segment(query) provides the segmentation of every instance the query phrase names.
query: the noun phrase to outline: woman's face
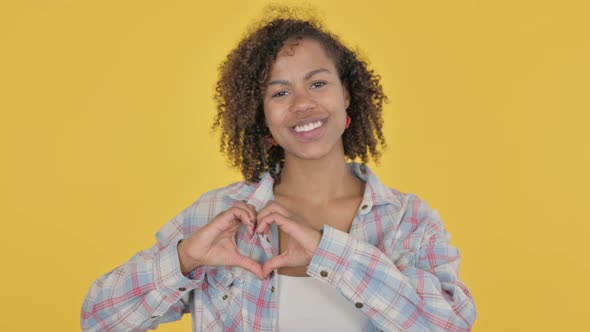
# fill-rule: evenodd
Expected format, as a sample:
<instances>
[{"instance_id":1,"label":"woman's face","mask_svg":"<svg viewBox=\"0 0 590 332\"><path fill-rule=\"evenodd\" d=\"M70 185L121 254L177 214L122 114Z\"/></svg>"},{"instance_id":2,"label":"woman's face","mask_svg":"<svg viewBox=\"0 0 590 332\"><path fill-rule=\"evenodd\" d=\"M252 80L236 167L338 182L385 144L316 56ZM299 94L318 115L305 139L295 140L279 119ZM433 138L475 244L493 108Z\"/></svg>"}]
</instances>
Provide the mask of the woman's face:
<instances>
[{"instance_id":1,"label":"woman's face","mask_svg":"<svg viewBox=\"0 0 590 332\"><path fill-rule=\"evenodd\" d=\"M320 159L331 153L343 153L341 136L345 129L346 119L346 110L350 102L349 94L340 81L338 73L334 63L319 42L309 38L305 38L298 41L288 41L277 55L276 60L272 65L267 87L264 92L263 101L266 123L278 144L285 150L286 158L291 157L302 159Z\"/></svg>"}]
</instances>

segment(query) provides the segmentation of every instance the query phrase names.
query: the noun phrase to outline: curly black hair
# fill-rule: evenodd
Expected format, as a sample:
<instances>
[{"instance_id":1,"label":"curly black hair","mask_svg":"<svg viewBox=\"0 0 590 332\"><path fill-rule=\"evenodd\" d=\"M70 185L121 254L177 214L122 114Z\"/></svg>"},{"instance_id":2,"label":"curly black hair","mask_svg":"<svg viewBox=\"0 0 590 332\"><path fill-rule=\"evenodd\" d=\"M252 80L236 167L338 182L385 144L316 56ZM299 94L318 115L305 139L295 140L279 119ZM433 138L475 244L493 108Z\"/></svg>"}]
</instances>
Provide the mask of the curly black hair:
<instances>
[{"instance_id":1,"label":"curly black hair","mask_svg":"<svg viewBox=\"0 0 590 332\"><path fill-rule=\"evenodd\" d=\"M320 21L314 18L298 19L289 9L281 10L279 16L260 21L248 35L240 41L236 48L231 51L220 67L220 78L216 86L214 98L217 104L217 113L212 129L221 129L220 150L226 153L231 165L240 169L246 181L258 182L264 172L269 171L276 183L280 183L280 172L284 164L284 151L282 147L264 143L271 134L265 123L263 104L263 94L272 66L278 53L287 41L305 38L312 38L321 44L335 63L341 82L350 94L350 105L346 112L352 119L351 125L342 136L345 156L352 161L359 157L364 167L370 156L377 162L380 156L378 145L385 146L385 140L382 130L382 107L387 98L383 92L379 76L369 69L365 61L360 60L358 55L340 42L337 36L324 30Z\"/></svg>"}]
</instances>

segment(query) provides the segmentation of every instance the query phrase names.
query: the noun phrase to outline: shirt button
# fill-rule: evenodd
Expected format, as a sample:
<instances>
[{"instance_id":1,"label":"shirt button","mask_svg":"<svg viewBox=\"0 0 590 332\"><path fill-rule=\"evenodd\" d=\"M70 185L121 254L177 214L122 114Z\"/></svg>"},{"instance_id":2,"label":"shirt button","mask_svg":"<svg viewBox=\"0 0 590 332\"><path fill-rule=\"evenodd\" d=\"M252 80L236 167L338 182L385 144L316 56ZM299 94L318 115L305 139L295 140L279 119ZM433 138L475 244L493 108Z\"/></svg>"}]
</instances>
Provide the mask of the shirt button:
<instances>
[{"instance_id":1,"label":"shirt button","mask_svg":"<svg viewBox=\"0 0 590 332\"><path fill-rule=\"evenodd\" d=\"M360 309L361 308L363 307L363 304L359 302L357 302L356 304L355 302L355 307Z\"/></svg>"},{"instance_id":2,"label":"shirt button","mask_svg":"<svg viewBox=\"0 0 590 332\"><path fill-rule=\"evenodd\" d=\"M223 295L222 299L225 300L229 297L228 296L226 293L225 295Z\"/></svg>"},{"instance_id":3,"label":"shirt button","mask_svg":"<svg viewBox=\"0 0 590 332\"><path fill-rule=\"evenodd\" d=\"M362 205L361 209L364 210L366 210L369 206L367 204L363 204L365 205Z\"/></svg>"},{"instance_id":4,"label":"shirt button","mask_svg":"<svg viewBox=\"0 0 590 332\"><path fill-rule=\"evenodd\" d=\"M269 236L266 236L265 238L268 243L272 242L271 241Z\"/></svg>"},{"instance_id":5,"label":"shirt button","mask_svg":"<svg viewBox=\"0 0 590 332\"><path fill-rule=\"evenodd\" d=\"M320 274L322 277L326 277L328 276L328 272L324 270L323 269L320 273Z\"/></svg>"},{"instance_id":6,"label":"shirt button","mask_svg":"<svg viewBox=\"0 0 590 332\"><path fill-rule=\"evenodd\" d=\"M186 288L184 287L180 287L178 290L182 292L186 291Z\"/></svg>"},{"instance_id":7,"label":"shirt button","mask_svg":"<svg viewBox=\"0 0 590 332\"><path fill-rule=\"evenodd\" d=\"M275 287L273 285L270 290L272 291L270 292L274 292L275 291Z\"/></svg>"}]
</instances>

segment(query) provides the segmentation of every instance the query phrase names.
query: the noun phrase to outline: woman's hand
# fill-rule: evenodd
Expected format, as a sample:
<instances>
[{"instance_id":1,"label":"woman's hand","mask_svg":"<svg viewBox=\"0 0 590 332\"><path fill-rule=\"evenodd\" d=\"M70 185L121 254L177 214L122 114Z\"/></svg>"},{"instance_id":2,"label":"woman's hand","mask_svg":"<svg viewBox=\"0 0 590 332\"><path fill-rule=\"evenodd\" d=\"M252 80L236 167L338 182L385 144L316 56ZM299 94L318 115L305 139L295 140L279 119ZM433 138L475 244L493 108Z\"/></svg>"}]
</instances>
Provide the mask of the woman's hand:
<instances>
[{"instance_id":1,"label":"woman's hand","mask_svg":"<svg viewBox=\"0 0 590 332\"><path fill-rule=\"evenodd\" d=\"M200 266L235 266L243 268L251 272L262 279L263 277L261 265L252 259L239 253L235 240L236 234L242 224L246 225L249 233L254 234L256 219L256 211L253 206L240 202L236 202L232 207L216 216L213 220L192 234L186 239L182 241L178 244L178 251L181 269L183 274L187 274L194 269Z\"/></svg>"},{"instance_id":2,"label":"woman's hand","mask_svg":"<svg viewBox=\"0 0 590 332\"><path fill-rule=\"evenodd\" d=\"M269 229L270 223L276 223L280 229L290 237L285 251L279 255L271 258L262 267L262 274L265 278L271 271L281 267L289 267L308 266L318 247L322 236L320 232L312 227L301 218L295 215L282 205L275 201L270 201L259 213L257 218L258 222L256 233L266 233Z\"/></svg>"}]
</instances>

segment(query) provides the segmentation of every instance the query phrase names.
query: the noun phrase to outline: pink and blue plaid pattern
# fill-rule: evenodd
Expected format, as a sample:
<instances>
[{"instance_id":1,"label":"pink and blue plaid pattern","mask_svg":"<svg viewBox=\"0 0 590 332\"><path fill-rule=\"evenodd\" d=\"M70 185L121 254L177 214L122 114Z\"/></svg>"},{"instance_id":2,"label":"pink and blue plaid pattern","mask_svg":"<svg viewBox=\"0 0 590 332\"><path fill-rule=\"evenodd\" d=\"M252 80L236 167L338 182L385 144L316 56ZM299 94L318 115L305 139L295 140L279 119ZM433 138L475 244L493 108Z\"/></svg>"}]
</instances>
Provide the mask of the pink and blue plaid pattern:
<instances>
[{"instance_id":1,"label":"pink and blue plaid pattern","mask_svg":"<svg viewBox=\"0 0 590 332\"><path fill-rule=\"evenodd\" d=\"M355 174L366 182L365 194L349 234L326 225L319 248L308 269L309 275L325 282L327 287L334 287L359 310L370 318L364 331L470 331L476 316L476 310L470 292L458 277L460 255L456 248L449 244L449 237L437 213L416 196L387 188L369 169L364 175L358 164L350 163L350 167ZM259 183L251 184L243 182L208 192L169 222L156 234L157 242L154 246L137 254L126 263L95 281L85 299L80 317L83 331L142 331L156 328L161 323L179 320L184 313L191 312L193 319L193 331L277 331L278 297L275 275L263 281L243 269L228 267L199 267L185 278L180 271L176 248L179 241L187 237L237 200L245 201L260 210L273 196L273 179L266 173ZM250 239L243 227L238 234L237 244L241 253L263 263L278 252L278 230L274 224L269 235L260 235Z\"/></svg>"}]
</instances>

